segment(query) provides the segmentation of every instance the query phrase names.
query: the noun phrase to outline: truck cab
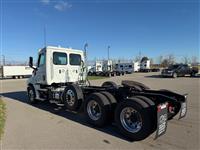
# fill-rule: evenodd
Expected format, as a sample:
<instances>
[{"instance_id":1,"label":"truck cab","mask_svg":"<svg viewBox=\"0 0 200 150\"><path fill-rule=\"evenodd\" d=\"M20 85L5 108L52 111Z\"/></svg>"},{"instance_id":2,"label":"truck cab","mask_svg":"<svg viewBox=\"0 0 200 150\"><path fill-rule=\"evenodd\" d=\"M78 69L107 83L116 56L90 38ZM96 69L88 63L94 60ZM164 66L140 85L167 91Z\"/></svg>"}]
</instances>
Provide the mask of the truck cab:
<instances>
[{"instance_id":1,"label":"truck cab","mask_svg":"<svg viewBox=\"0 0 200 150\"><path fill-rule=\"evenodd\" d=\"M28 85L30 85L34 88L36 97L37 99L41 99L40 93L37 92L41 91L41 87L46 87L54 85L55 86L65 85L67 83L72 83L82 81L84 81L86 77L86 70L84 64L84 55L83 51L69 48L64 48L58 47L48 46L39 50L38 55L37 63L36 67L33 72L32 76L27 82Z\"/></svg>"}]
</instances>

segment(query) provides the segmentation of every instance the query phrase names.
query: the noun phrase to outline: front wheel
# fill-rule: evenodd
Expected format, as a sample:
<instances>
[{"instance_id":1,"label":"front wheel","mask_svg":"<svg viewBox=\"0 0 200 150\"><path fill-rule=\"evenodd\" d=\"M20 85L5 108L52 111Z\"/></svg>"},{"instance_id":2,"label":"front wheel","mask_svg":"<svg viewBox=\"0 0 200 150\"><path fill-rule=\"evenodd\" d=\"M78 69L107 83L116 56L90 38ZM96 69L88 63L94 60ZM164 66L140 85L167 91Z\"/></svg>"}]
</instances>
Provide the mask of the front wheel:
<instances>
[{"instance_id":1,"label":"front wheel","mask_svg":"<svg viewBox=\"0 0 200 150\"><path fill-rule=\"evenodd\" d=\"M132 140L139 141L137 140L142 140L144 139L151 134L152 129L152 125L153 121L151 121L152 116L151 118L152 113L149 112L149 107L146 103L138 101L138 99L136 98L131 98L133 99L129 99L122 101L124 102L119 103L115 111L115 121L118 127L120 132L126 137Z\"/></svg>"},{"instance_id":2,"label":"front wheel","mask_svg":"<svg viewBox=\"0 0 200 150\"><path fill-rule=\"evenodd\" d=\"M31 105L32 104L36 103L36 96L35 91L33 86L29 86L27 89L28 101Z\"/></svg>"}]
</instances>

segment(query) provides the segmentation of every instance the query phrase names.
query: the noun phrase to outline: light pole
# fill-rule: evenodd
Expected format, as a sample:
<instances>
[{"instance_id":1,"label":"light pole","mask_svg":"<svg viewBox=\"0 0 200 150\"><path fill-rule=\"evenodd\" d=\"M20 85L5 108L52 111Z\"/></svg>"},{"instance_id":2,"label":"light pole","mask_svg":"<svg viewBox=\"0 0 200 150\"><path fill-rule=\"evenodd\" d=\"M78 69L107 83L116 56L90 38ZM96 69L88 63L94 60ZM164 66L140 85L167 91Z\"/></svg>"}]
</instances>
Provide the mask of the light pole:
<instances>
[{"instance_id":1,"label":"light pole","mask_svg":"<svg viewBox=\"0 0 200 150\"><path fill-rule=\"evenodd\" d=\"M109 59L110 55L109 57L110 53L110 47L109 45L107 49L108 51L108 61L110 58Z\"/></svg>"}]
</instances>

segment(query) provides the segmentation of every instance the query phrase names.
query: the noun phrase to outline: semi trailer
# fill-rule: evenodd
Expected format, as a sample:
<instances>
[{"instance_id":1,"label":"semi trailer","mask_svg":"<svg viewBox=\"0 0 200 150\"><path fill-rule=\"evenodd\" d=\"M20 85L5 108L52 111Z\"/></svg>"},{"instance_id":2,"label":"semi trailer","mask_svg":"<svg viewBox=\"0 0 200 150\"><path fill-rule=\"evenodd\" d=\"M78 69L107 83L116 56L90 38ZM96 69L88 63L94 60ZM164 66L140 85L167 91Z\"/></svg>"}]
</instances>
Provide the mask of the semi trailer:
<instances>
[{"instance_id":1,"label":"semi trailer","mask_svg":"<svg viewBox=\"0 0 200 150\"><path fill-rule=\"evenodd\" d=\"M33 69L28 66L1 66L0 69L0 76L3 78L11 78L15 79L20 78L28 77L32 75Z\"/></svg>"},{"instance_id":2,"label":"semi trailer","mask_svg":"<svg viewBox=\"0 0 200 150\"><path fill-rule=\"evenodd\" d=\"M122 135L131 140L143 140L154 132L156 131L156 138L162 135L166 132L168 120L173 119L179 112L179 118L185 117L187 112L187 94L183 95L167 90L153 90L143 84L136 81L122 81L121 85L117 85L115 82L108 81L99 86L92 86L87 79L87 72L84 54L82 50L78 50L66 48L48 46L39 50L38 55L38 63L36 67L33 67L33 58L29 57L29 66L34 69L32 76L27 82L27 88L28 102L32 104L36 103L39 101L48 101L64 107L73 112L80 111L82 110L88 123L94 126L101 127L112 123L116 125Z\"/></svg>"}]
</instances>

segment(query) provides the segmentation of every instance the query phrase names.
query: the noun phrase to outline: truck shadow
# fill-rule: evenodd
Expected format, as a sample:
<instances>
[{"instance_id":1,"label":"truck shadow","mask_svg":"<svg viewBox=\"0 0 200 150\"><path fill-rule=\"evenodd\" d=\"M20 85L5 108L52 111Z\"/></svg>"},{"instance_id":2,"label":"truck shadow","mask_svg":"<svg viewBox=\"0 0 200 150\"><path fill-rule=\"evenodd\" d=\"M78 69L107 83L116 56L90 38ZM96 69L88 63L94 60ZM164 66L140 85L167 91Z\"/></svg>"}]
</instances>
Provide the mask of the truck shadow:
<instances>
[{"instance_id":1,"label":"truck shadow","mask_svg":"<svg viewBox=\"0 0 200 150\"><path fill-rule=\"evenodd\" d=\"M75 122L77 122L83 125L97 130L113 136L129 142L134 142L122 136L118 133L118 131L117 127L113 124L107 126L103 128L98 128L91 125L87 123L82 111L78 112L72 112L65 109L65 107L61 107L54 104L52 104L47 101L38 101L36 104L32 105L28 103L27 102L27 96L26 91L17 91L19 92L15 92L3 93L2 95L7 98L11 98L10 99L19 101L28 105L30 105L34 107L38 108L42 110L47 111L53 114L58 115L65 118ZM105 139L102 141L108 144L111 143L107 140Z\"/></svg>"}]
</instances>

